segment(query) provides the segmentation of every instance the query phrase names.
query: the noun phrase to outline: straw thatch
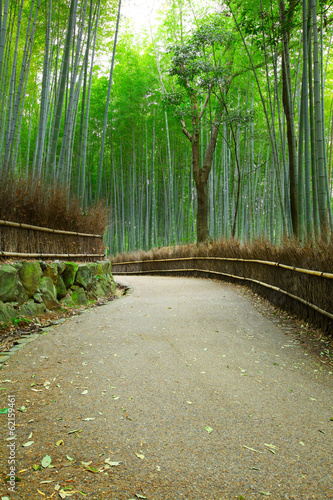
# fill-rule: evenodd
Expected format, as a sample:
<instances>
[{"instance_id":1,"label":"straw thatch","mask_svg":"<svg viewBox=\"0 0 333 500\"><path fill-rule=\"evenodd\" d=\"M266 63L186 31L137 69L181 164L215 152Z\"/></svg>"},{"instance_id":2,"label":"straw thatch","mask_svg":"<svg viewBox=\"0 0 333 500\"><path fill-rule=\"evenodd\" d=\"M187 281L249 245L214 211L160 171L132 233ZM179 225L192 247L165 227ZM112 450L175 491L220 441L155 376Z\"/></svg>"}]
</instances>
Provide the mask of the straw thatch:
<instances>
[{"instance_id":1,"label":"straw thatch","mask_svg":"<svg viewBox=\"0 0 333 500\"><path fill-rule=\"evenodd\" d=\"M82 233L70 232L45 228L5 221L0 221L0 256L2 260L14 258L39 258L50 259L54 258L66 260L93 260L103 257L105 249L102 236Z\"/></svg>"}]
</instances>

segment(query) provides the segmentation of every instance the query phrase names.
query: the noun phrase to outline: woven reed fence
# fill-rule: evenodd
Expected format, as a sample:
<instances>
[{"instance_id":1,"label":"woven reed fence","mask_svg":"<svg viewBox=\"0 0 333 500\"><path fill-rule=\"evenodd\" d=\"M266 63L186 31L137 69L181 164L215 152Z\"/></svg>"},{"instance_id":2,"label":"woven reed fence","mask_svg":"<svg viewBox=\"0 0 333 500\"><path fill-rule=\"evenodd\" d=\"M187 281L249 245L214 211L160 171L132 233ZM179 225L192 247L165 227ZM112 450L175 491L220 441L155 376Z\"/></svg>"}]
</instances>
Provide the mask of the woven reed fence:
<instances>
[{"instance_id":1,"label":"woven reed fence","mask_svg":"<svg viewBox=\"0 0 333 500\"><path fill-rule=\"evenodd\" d=\"M203 277L219 279L234 282L242 282L270 300L276 305L301 317L309 323L315 324L333 336L333 274L329 273L294 267L276 262L252 259L195 256L182 258L154 259L113 262L113 273L117 275L144 274L156 274Z\"/></svg>"},{"instance_id":2,"label":"woven reed fence","mask_svg":"<svg viewBox=\"0 0 333 500\"><path fill-rule=\"evenodd\" d=\"M0 256L1 260L14 259L18 258L23 259L51 259L83 261L89 261L104 258L105 249L102 235L89 234L58 230L7 221L0 220Z\"/></svg>"}]
</instances>

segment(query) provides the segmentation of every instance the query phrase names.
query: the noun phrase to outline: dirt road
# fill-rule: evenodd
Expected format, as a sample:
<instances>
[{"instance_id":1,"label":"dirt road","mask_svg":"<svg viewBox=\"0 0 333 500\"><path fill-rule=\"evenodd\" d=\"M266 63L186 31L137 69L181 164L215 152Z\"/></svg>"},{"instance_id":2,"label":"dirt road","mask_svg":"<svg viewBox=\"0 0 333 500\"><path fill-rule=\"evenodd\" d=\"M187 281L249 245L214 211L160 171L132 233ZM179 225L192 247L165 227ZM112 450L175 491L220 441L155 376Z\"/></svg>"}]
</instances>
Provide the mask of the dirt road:
<instances>
[{"instance_id":1,"label":"dirt road","mask_svg":"<svg viewBox=\"0 0 333 500\"><path fill-rule=\"evenodd\" d=\"M9 444L15 442L15 494L2 482L0 498L34 499L59 498L178 500L258 499L333 500L332 466L333 456L333 376L329 368L300 344L297 335L288 334L258 313L232 286L213 281L188 278L134 277L118 279L134 288L130 295L71 319L26 345L13 356L0 372L0 408L9 407L9 396L14 397L16 432L14 440L9 439L8 414L1 414L1 471L8 475Z\"/></svg>"}]
</instances>

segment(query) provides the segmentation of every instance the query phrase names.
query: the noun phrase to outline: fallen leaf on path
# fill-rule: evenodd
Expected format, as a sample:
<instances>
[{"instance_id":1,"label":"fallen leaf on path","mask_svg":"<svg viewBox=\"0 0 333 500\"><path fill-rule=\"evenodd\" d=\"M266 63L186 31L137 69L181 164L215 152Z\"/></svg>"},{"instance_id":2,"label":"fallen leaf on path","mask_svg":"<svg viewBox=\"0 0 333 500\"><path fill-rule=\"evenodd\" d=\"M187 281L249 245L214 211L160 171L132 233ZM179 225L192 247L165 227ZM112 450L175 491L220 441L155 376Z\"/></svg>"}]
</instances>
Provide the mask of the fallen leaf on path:
<instances>
[{"instance_id":1,"label":"fallen leaf on path","mask_svg":"<svg viewBox=\"0 0 333 500\"><path fill-rule=\"evenodd\" d=\"M88 394L88 390L84 390L81 394L81 395L85 395Z\"/></svg>"},{"instance_id":2,"label":"fallen leaf on path","mask_svg":"<svg viewBox=\"0 0 333 500\"><path fill-rule=\"evenodd\" d=\"M87 466L89 467L85 467L85 471L86 470L93 473L98 473L98 469L97 469L93 467Z\"/></svg>"},{"instance_id":3,"label":"fallen leaf on path","mask_svg":"<svg viewBox=\"0 0 333 500\"><path fill-rule=\"evenodd\" d=\"M136 452L133 453L140 459L142 460L146 457L144 455Z\"/></svg>"},{"instance_id":4,"label":"fallen leaf on path","mask_svg":"<svg viewBox=\"0 0 333 500\"><path fill-rule=\"evenodd\" d=\"M9 409L10 408L6 407L2 409L0 409L0 414L8 414Z\"/></svg>"},{"instance_id":5,"label":"fallen leaf on path","mask_svg":"<svg viewBox=\"0 0 333 500\"><path fill-rule=\"evenodd\" d=\"M95 418L84 418L83 421L90 421L95 420Z\"/></svg>"},{"instance_id":6,"label":"fallen leaf on path","mask_svg":"<svg viewBox=\"0 0 333 500\"><path fill-rule=\"evenodd\" d=\"M45 493L44 493L37 489L37 492L43 496L46 496Z\"/></svg>"},{"instance_id":7,"label":"fallen leaf on path","mask_svg":"<svg viewBox=\"0 0 333 500\"><path fill-rule=\"evenodd\" d=\"M213 432L213 428L209 427L210 426L205 426L205 430L210 434Z\"/></svg>"},{"instance_id":8,"label":"fallen leaf on path","mask_svg":"<svg viewBox=\"0 0 333 500\"><path fill-rule=\"evenodd\" d=\"M41 464L43 468L45 468L49 467L52 461L51 457L48 455L47 455L42 459Z\"/></svg>"},{"instance_id":9,"label":"fallen leaf on path","mask_svg":"<svg viewBox=\"0 0 333 500\"><path fill-rule=\"evenodd\" d=\"M58 493L61 498L64 499L68 497L71 497L72 496L76 493L78 493L78 491L75 491L67 492L63 490L59 490Z\"/></svg>"},{"instance_id":10,"label":"fallen leaf on path","mask_svg":"<svg viewBox=\"0 0 333 500\"><path fill-rule=\"evenodd\" d=\"M74 458L73 458L68 455L66 455L66 458L71 461L74 461Z\"/></svg>"},{"instance_id":11,"label":"fallen leaf on path","mask_svg":"<svg viewBox=\"0 0 333 500\"><path fill-rule=\"evenodd\" d=\"M252 448L245 445L243 445L243 447L251 451L259 453L263 453L257 450Z\"/></svg>"},{"instance_id":12,"label":"fallen leaf on path","mask_svg":"<svg viewBox=\"0 0 333 500\"><path fill-rule=\"evenodd\" d=\"M34 442L35 441L29 441L27 442L22 445L23 447L27 447L31 446Z\"/></svg>"},{"instance_id":13,"label":"fallen leaf on path","mask_svg":"<svg viewBox=\"0 0 333 500\"><path fill-rule=\"evenodd\" d=\"M27 410L25 406L21 406L18 410L19 411L25 413Z\"/></svg>"},{"instance_id":14,"label":"fallen leaf on path","mask_svg":"<svg viewBox=\"0 0 333 500\"><path fill-rule=\"evenodd\" d=\"M60 446L64 444L64 443L63 439L61 439L56 442L56 446Z\"/></svg>"},{"instance_id":15,"label":"fallen leaf on path","mask_svg":"<svg viewBox=\"0 0 333 500\"><path fill-rule=\"evenodd\" d=\"M110 457L108 458L104 461L104 462L109 465L112 466L119 466L121 462L119 461L110 461Z\"/></svg>"},{"instance_id":16,"label":"fallen leaf on path","mask_svg":"<svg viewBox=\"0 0 333 500\"><path fill-rule=\"evenodd\" d=\"M92 462L92 460L88 462L83 462L82 460L81 464L85 467L88 467Z\"/></svg>"},{"instance_id":17,"label":"fallen leaf on path","mask_svg":"<svg viewBox=\"0 0 333 500\"><path fill-rule=\"evenodd\" d=\"M258 491L259 494L266 496L271 496L271 493L270 492Z\"/></svg>"}]
</instances>

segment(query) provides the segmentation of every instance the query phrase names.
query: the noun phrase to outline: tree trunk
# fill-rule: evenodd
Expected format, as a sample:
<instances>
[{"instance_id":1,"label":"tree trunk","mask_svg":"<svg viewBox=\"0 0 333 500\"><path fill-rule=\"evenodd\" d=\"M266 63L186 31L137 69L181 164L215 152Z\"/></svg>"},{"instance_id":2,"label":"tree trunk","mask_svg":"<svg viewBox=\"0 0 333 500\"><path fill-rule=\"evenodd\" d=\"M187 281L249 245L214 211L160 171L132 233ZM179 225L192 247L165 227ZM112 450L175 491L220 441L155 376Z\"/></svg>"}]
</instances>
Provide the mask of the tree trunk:
<instances>
[{"instance_id":1,"label":"tree trunk","mask_svg":"<svg viewBox=\"0 0 333 500\"><path fill-rule=\"evenodd\" d=\"M291 87L290 62L289 55L289 35L288 28L285 27L283 35L282 68L283 92L283 105L286 119L287 129L287 135L289 159L289 172L290 182L289 186L290 190L290 201L292 225L293 229L293 233L297 238L299 233L298 218L298 213L297 166L296 143L294 116L293 102L292 98ZM280 3L280 14L283 22L286 22L285 17L285 6L283 0Z\"/></svg>"}]
</instances>

